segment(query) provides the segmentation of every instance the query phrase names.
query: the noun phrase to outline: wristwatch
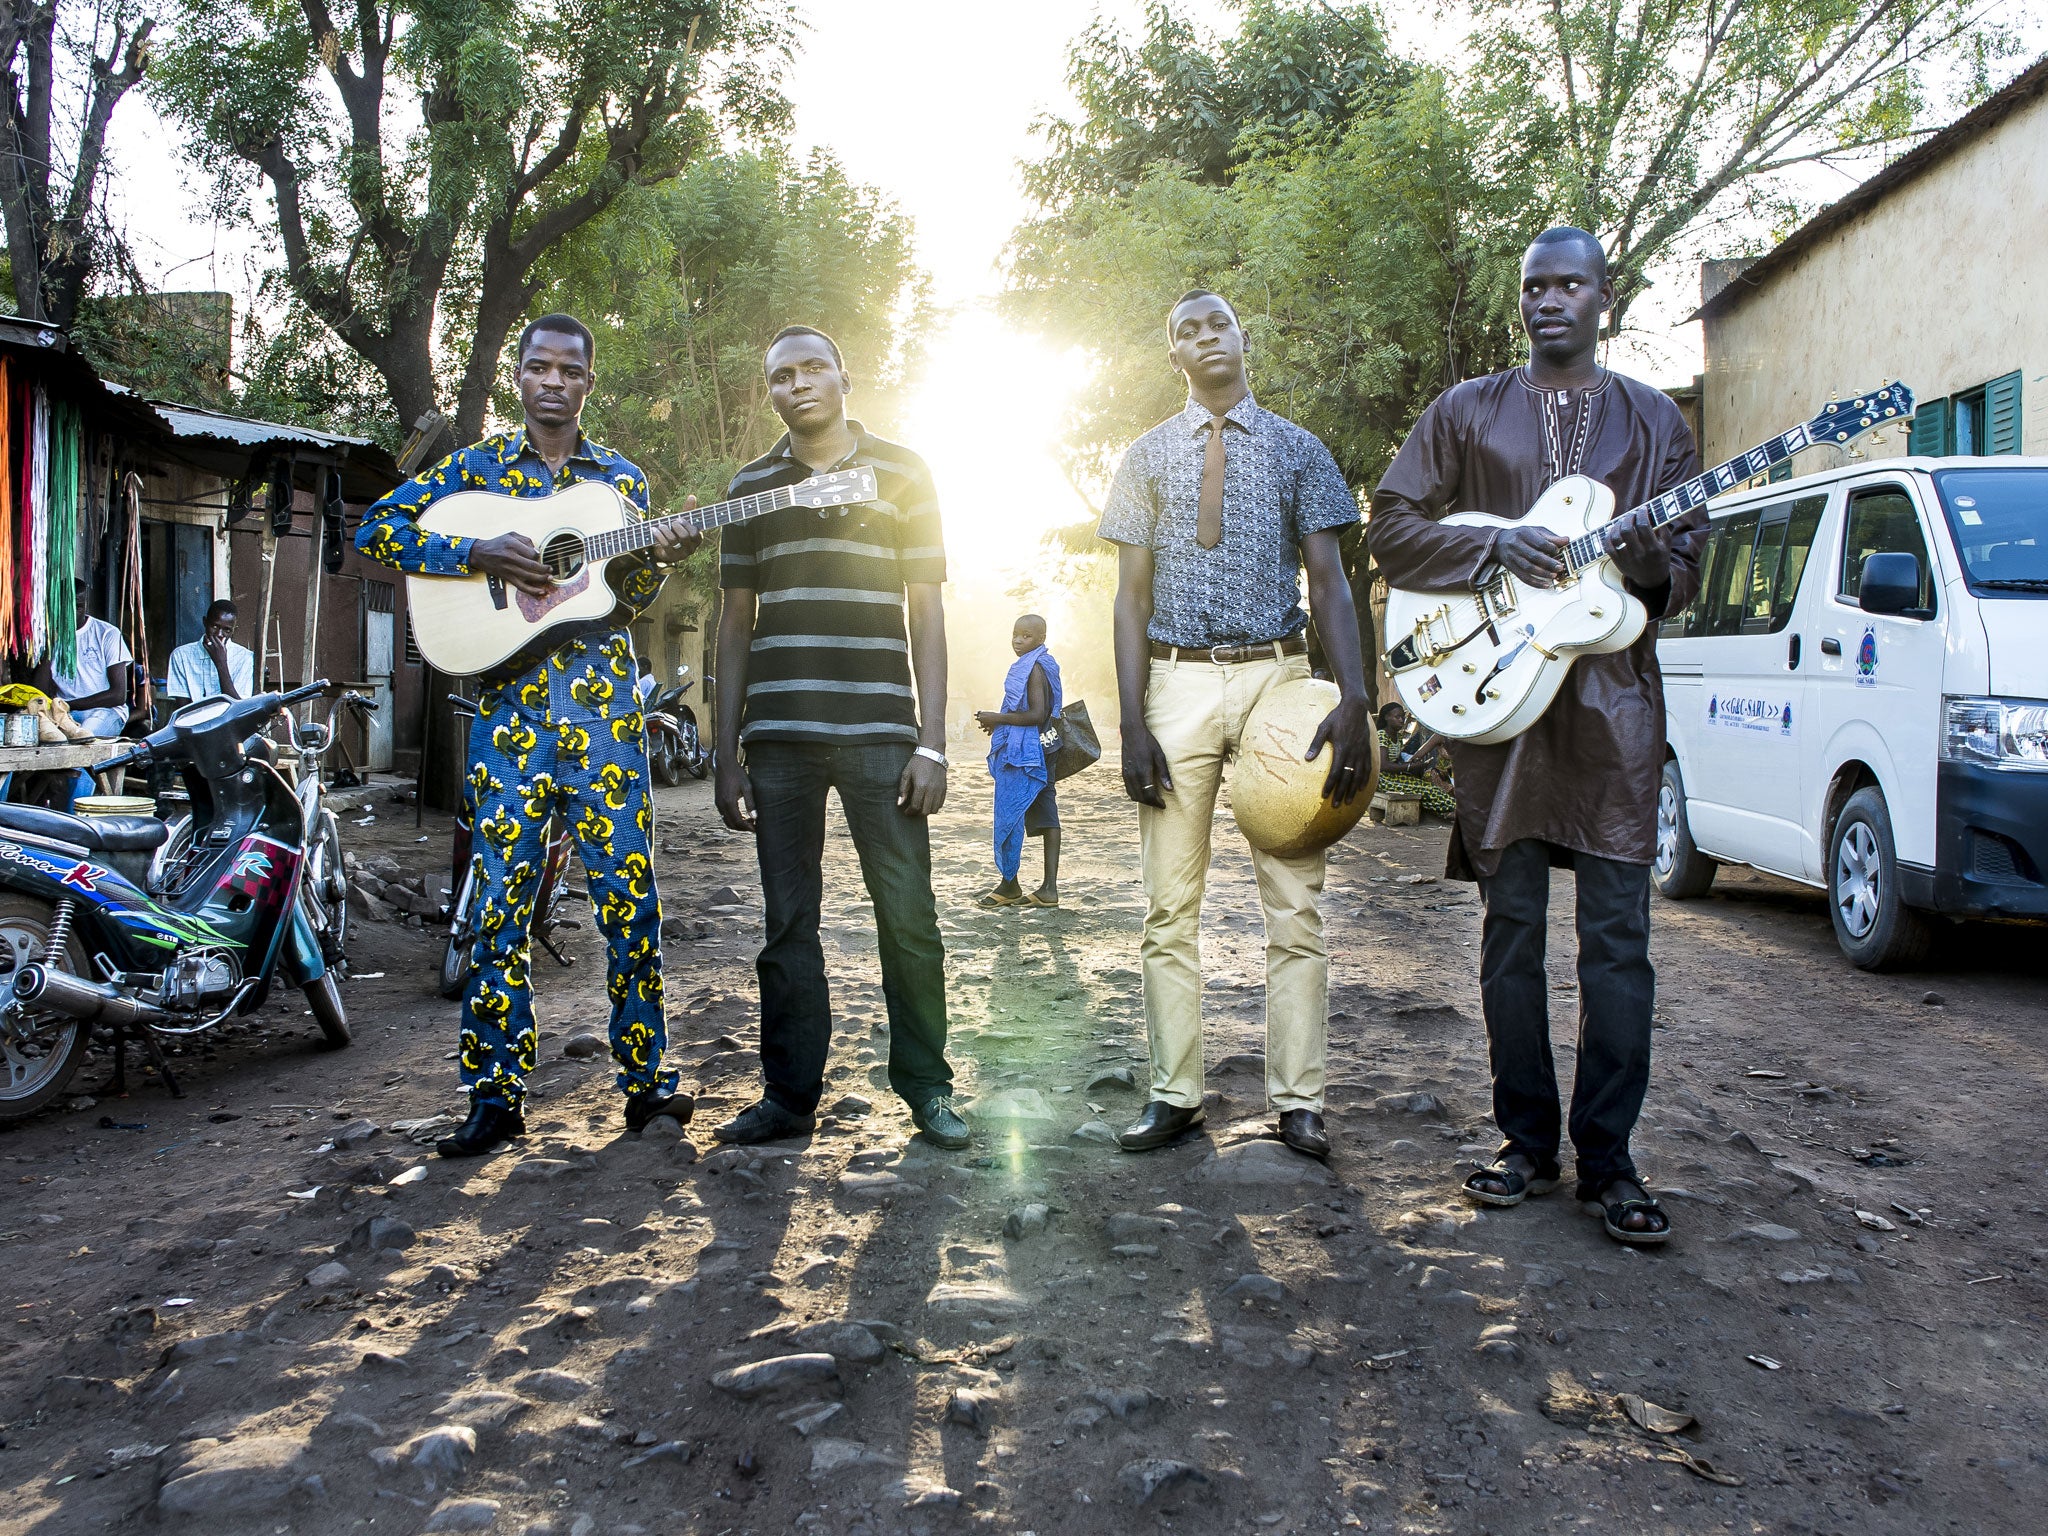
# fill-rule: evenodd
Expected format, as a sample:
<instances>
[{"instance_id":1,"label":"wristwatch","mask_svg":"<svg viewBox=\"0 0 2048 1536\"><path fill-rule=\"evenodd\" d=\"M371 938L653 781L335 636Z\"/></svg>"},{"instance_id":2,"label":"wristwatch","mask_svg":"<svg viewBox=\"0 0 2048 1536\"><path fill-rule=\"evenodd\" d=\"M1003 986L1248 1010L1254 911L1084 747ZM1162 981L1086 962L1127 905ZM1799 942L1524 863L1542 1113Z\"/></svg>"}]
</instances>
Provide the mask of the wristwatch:
<instances>
[{"instance_id":1,"label":"wristwatch","mask_svg":"<svg viewBox=\"0 0 2048 1536\"><path fill-rule=\"evenodd\" d=\"M949 768L949 763L947 757L942 751L921 745L914 748L914 755L923 757L935 762L943 768Z\"/></svg>"}]
</instances>

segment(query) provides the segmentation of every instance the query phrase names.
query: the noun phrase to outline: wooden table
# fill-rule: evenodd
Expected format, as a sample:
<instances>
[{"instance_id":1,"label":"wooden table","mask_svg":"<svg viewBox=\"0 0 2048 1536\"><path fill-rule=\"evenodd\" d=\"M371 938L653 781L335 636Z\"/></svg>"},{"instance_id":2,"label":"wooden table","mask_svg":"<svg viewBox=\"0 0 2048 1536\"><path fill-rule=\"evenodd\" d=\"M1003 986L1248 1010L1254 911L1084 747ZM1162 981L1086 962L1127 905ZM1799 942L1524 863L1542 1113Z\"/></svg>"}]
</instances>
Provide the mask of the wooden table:
<instances>
[{"instance_id":1,"label":"wooden table","mask_svg":"<svg viewBox=\"0 0 2048 1536\"><path fill-rule=\"evenodd\" d=\"M0 746L0 774L28 774L80 769L92 770L100 762L133 748L134 742L115 739L95 739L87 741L20 747ZM103 791L106 787L103 780L100 786Z\"/></svg>"}]
</instances>

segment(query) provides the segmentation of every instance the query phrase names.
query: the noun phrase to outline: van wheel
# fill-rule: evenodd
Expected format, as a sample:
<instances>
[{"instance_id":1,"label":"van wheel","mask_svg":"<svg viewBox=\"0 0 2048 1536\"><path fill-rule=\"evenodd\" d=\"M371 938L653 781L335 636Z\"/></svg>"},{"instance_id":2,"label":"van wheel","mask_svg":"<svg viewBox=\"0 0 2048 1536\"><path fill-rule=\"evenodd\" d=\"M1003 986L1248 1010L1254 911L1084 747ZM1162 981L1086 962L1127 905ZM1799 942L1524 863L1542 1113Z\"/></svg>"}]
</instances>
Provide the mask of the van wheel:
<instances>
[{"instance_id":1,"label":"van wheel","mask_svg":"<svg viewBox=\"0 0 2048 1536\"><path fill-rule=\"evenodd\" d=\"M1657 802L1656 844L1651 876L1658 890L1666 899L1681 900L1699 897L1709 891L1718 868L1717 861L1699 851L1689 831L1681 776L1676 760L1665 761Z\"/></svg>"},{"instance_id":2,"label":"van wheel","mask_svg":"<svg viewBox=\"0 0 2048 1536\"><path fill-rule=\"evenodd\" d=\"M1901 900L1893 836L1886 802L1877 787L1867 787L1850 796L1838 820L1830 842L1828 897L1834 932L1843 951L1857 967L1875 972L1911 968L1925 961L1933 942L1933 928L1926 918Z\"/></svg>"}]
</instances>

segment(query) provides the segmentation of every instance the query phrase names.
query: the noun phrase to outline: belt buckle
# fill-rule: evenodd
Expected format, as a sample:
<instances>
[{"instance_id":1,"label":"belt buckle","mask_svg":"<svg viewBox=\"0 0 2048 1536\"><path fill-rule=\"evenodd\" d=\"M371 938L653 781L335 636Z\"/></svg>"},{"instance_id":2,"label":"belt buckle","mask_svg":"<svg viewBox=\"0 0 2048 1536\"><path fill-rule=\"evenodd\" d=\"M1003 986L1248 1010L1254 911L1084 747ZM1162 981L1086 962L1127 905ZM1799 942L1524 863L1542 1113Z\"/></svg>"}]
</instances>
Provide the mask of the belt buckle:
<instances>
[{"instance_id":1,"label":"belt buckle","mask_svg":"<svg viewBox=\"0 0 2048 1536\"><path fill-rule=\"evenodd\" d=\"M1236 658L1222 654L1227 651L1234 651L1241 648L1230 644L1212 644L1209 648L1209 658L1212 664L1219 665L1228 664Z\"/></svg>"}]
</instances>

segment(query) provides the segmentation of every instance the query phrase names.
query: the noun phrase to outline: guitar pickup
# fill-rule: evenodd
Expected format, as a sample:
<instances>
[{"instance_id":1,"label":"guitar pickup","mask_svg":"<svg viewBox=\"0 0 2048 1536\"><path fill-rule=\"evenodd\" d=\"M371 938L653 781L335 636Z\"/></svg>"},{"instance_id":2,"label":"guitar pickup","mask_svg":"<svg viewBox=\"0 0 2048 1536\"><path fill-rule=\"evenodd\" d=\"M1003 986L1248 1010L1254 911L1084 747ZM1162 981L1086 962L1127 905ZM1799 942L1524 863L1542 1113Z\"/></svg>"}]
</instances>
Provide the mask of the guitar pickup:
<instances>
[{"instance_id":1,"label":"guitar pickup","mask_svg":"<svg viewBox=\"0 0 2048 1536\"><path fill-rule=\"evenodd\" d=\"M503 578L496 575L486 575L487 587L494 607L503 610L507 605L508 598Z\"/></svg>"}]
</instances>

